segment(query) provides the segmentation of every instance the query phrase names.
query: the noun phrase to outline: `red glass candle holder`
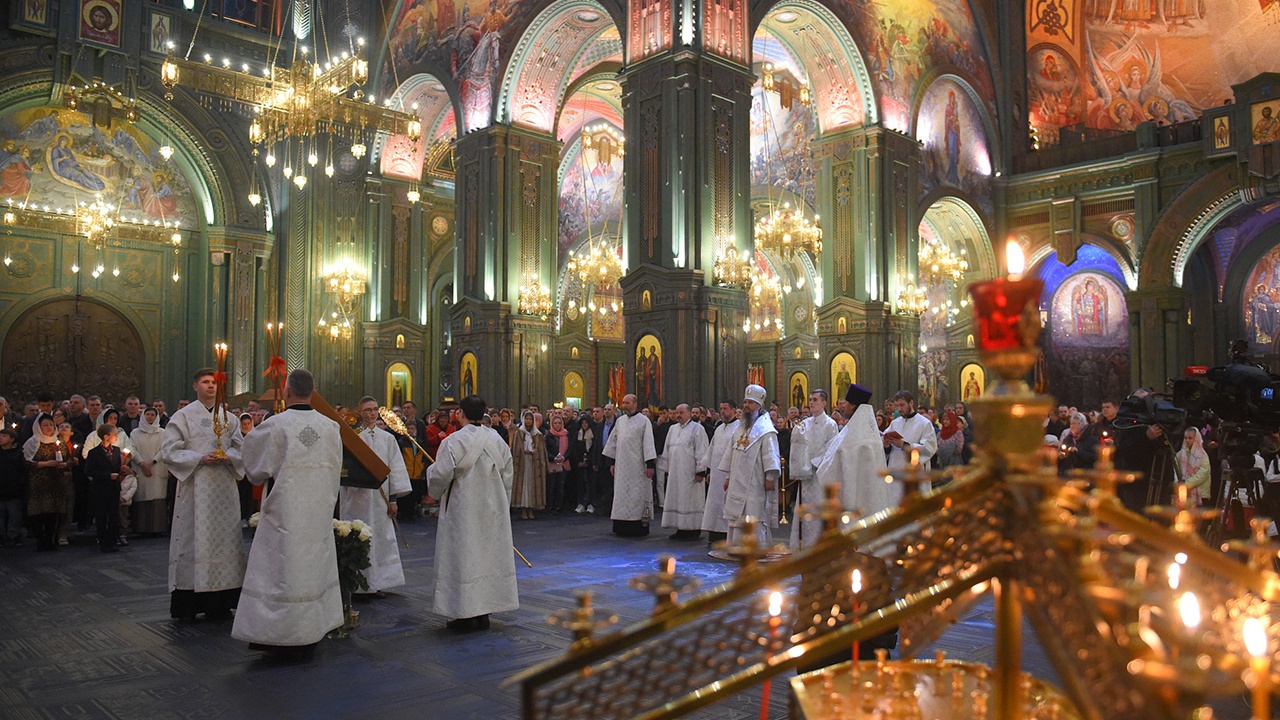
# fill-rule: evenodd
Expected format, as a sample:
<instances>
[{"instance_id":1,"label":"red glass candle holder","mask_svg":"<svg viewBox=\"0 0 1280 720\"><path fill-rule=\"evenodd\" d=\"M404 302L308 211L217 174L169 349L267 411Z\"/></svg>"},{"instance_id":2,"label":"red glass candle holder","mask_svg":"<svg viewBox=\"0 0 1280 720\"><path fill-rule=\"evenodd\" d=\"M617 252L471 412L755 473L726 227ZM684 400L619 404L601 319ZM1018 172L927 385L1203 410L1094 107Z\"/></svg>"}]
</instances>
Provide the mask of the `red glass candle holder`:
<instances>
[{"instance_id":1,"label":"red glass candle holder","mask_svg":"<svg viewBox=\"0 0 1280 720\"><path fill-rule=\"evenodd\" d=\"M998 278L972 285L969 290L973 300L973 310L978 329L976 344L981 352L994 352L1025 349L1034 347L1039 335L1040 325L1038 306L1044 283L1039 278L1025 278L1019 279Z\"/></svg>"}]
</instances>

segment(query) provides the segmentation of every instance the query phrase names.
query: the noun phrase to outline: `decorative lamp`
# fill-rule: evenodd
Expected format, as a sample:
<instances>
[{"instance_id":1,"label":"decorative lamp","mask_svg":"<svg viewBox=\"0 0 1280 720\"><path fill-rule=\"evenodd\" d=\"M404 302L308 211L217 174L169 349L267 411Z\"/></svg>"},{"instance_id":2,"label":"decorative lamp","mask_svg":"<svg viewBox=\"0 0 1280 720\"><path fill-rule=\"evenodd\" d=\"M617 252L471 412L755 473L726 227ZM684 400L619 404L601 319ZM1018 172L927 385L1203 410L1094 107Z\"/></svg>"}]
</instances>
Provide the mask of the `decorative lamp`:
<instances>
[{"instance_id":1,"label":"decorative lamp","mask_svg":"<svg viewBox=\"0 0 1280 720\"><path fill-rule=\"evenodd\" d=\"M170 160L174 152L173 148L167 144L163 145L159 148L159 153L166 162Z\"/></svg>"},{"instance_id":2,"label":"decorative lamp","mask_svg":"<svg viewBox=\"0 0 1280 720\"><path fill-rule=\"evenodd\" d=\"M366 145L362 142L352 143L350 150L351 154L357 159L363 158L366 153L367 149Z\"/></svg>"}]
</instances>

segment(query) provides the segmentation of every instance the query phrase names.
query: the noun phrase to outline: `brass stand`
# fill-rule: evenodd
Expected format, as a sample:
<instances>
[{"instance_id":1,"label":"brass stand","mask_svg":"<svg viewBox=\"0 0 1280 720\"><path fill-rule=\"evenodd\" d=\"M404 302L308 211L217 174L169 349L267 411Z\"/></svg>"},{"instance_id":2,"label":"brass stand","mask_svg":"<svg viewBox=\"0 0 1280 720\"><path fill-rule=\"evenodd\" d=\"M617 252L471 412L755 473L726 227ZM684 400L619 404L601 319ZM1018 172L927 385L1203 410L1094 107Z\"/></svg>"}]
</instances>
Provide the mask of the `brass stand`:
<instances>
[{"instance_id":1,"label":"brass stand","mask_svg":"<svg viewBox=\"0 0 1280 720\"><path fill-rule=\"evenodd\" d=\"M1017 720L1021 717L1022 697L1021 651L1022 645L1022 610L1017 581L1007 576L993 580L993 589L996 605L996 643L995 676L996 720Z\"/></svg>"}]
</instances>

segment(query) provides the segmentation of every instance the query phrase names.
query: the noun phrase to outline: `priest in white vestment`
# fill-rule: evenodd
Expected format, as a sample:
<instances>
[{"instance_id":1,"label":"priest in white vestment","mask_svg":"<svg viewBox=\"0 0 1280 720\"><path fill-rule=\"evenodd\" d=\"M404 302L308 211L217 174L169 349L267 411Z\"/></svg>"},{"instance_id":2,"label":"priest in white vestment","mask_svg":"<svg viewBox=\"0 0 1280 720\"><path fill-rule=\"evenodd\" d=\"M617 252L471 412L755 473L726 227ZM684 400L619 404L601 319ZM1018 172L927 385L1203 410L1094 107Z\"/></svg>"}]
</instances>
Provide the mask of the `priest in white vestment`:
<instances>
[{"instance_id":1,"label":"priest in white vestment","mask_svg":"<svg viewBox=\"0 0 1280 720\"><path fill-rule=\"evenodd\" d=\"M343 624L343 613L333 529L333 511L338 497L342 464L342 443L338 424L310 407L315 382L308 371L297 368L289 373L285 387L286 410L263 421L245 438L244 459L247 478L256 485L274 479L269 492L264 496L239 606L231 637L250 643L250 648L289 653L307 653L331 630Z\"/></svg>"},{"instance_id":2,"label":"priest in white vestment","mask_svg":"<svg viewBox=\"0 0 1280 720\"><path fill-rule=\"evenodd\" d=\"M359 401L358 410L362 423L359 435L390 468L390 474L379 489L342 487L339 494L339 517L343 520L359 519L368 524L373 535L370 548L370 567L363 572L369 587L366 592L376 597L385 597L384 590L404 585L405 581L397 542L395 522L398 508L395 499L412 491L403 455L393 434L378 426L378 403L374 398L366 396Z\"/></svg>"},{"instance_id":3,"label":"priest in white vestment","mask_svg":"<svg viewBox=\"0 0 1280 720\"><path fill-rule=\"evenodd\" d=\"M795 518L791 526L790 546L793 551L812 545L821 531L821 520L816 516L806 519L801 508L805 506L811 508L821 504L825 496L815 473L816 467L822 460L830 442L841 429L827 412L828 397L827 390L815 389L809 394L808 405L811 414L794 428L791 436L789 478L799 484L799 494L797 498Z\"/></svg>"},{"instance_id":4,"label":"priest in white vestment","mask_svg":"<svg viewBox=\"0 0 1280 720\"><path fill-rule=\"evenodd\" d=\"M708 485L705 505L701 526L702 530L707 531L709 542L713 543L723 541L727 535L728 523L724 516L727 473L720 469L720 461L724 456L740 424L736 402L732 401L720 402L719 414L721 422L715 429L707 449L699 464L709 470L709 476L704 477Z\"/></svg>"},{"instance_id":5,"label":"priest in white vestment","mask_svg":"<svg viewBox=\"0 0 1280 720\"><path fill-rule=\"evenodd\" d=\"M901 496L901 487L887 482L880 473L886 466L883 445L875 418L875 409L870 404L871 392L856 384L851 384L837 409L850 419L820 459L815 475L815 486L819 489L831 484L839 485L841 503L844 509L855 511L865 517L896 506ZM817 522L812 535L806 527L802 547L810 547L815 543L821 531L821 523Z\"/></svg>"},{"instance_id":6,"label":"priest in white vestment","mask_svg":"<svg viewBox=\"0 0 1280 720\"><path fill-rule=\"evenodd\" d=\"M697 540L701 534L701 525L706 499L706 492L700 475L705 466L700 465L709 445L705 430L699 423L693 422L688 404L681 404L675 408L675 422L668 427L663 453L667 466L665 503L663 509L662 526L677 529L670 539Z\"/></svg>"},{"instance_id":7,"label":"priest in white vestment","mask_svg":"<svg viewBox=\"0 0 1280 720\"><path fill-rule=\"evenodd\" d=\"M771 528L778 526L776 491L781 472L781 461L776 429L768 413L763 407L766 397L766 390L760 385L750 385L746 387L741 423L720 462L720 469L727 473L724 515L729 527L728 540L730 544L737 544L739 531L738 523L747 516L757 518L757 539L761 547L769 547L771 543Z\"/></svg>"},{"instance_id":8,"label":"priest in white vestment","mask_svg":"<svg viewBox=\"0 0 1280 720\"><path fill-rule=\"evenodd\" d=\"M639 406L635 395L629 394L622 399L621 407L623 414L616 420L602 453L615 460L612 470L614 479L614 493L611 516L614 534L624 537L646 536L649 531L649 521L653 516L653 502L652 483L657 455L655 449L652 424L648 418L638 412Z\"/></svg>"},{"instance_id":9,"label":"priest in white vestment","mask_svg":"<svg viewBox=\"0 0 1280 720\"><path fill-rule=\"evenodd\" d=\"M882 446L888 450L887 466L893 472L909 465L910 452L916 451L919 464L923 469L928 470L931 459L937 450L937 431L931 421L923 415L916 412L914 395L909 391L900 389L894 396L895 409L898 413L883 434ZM921 482L921 491L927 491L931 485L930 481Z\"/></svg>"},{"instance_id":10,"label":"priest in white vestment","mask_svg":"<svg viewBox=\"0 0 1280 720\"><path fill-rule=\"evenodd\" d=\"M193 388L198 398L174 414L165 430L158 459L177 480L170 539L168 585L171 595L171 618L192 619L200 613L211 619L228 619L240 595L246 567L246 557L242 532L238 479L242 476L241 449L242 437L237 420L215 405L217 386L213 369L201 369L195 373ZM221 444L225 457L216 457L215 412L223 428Z\"/></svg>"},{"instance_id":11,"label":"priest in white vestment","mask_svg":"<svg viewBox=\"0 0 1280 720\"><path fill-rule=\"evenodd\" d=\"M490 614L518 609L519 605L509 507L513 483L513 461L510 447L495 430L480 424L487 406L478 395L469 395L460 401L460 429L442 439L435 461L428 469L428 490L431 497L441 499L435 546L434 612L449 618L448 628L456 632L488 629Z\"/></svg>"}]
</instances>

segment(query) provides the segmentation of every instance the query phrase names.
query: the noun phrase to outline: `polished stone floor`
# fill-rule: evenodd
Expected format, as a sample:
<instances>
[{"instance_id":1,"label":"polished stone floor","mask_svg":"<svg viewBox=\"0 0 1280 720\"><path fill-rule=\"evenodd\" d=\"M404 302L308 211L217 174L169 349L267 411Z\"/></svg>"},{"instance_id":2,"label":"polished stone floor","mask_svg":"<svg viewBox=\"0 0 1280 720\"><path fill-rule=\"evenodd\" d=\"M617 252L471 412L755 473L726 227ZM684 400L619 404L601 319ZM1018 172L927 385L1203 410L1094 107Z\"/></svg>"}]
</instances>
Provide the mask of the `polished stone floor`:
<instances>
[{"instance_id":1,"label":"polished stone floor","mask_svg":"<svg viewBox=\"0 0 1280 720\"><path fill-rule=\"evenodd\" d=\"M443 630L444 619L430 612L434 519L404 524L401 536L410 546L402 551L408 583L386 599L360 603L361 625L349 638L323 641L311 664L276 665L229 637L231 621L181 623L168 618L167 538L137 539L116 555L101 555L86 536L55 553L36 553L32 546L0 550L0 718L58 720L216 718L377 718L499 719L519 717L518 689L500 685L511 674L564 652L569 634L543 621L553 611L572 606L575 590L593 589L596 605L631 623L646 617L653 600L626 584L632 576L651 569L654 558L663 552L677 555L683 571L698 575L706 588L727 580L734 566L706 556L704 543L673 542L659 529L643 540L613 538L607 518L572 516L513 522L516 543L535 566L531 569L518 564L521 610L494 616L490 632L461 636ZM936 643L956 659L993 661L991 608L979 606ZM752 689L696 714L698 718L724 720L758 718L760 690ZM1046 678L1053 675L1043 655L1031 640L1024 654L1025 669ZM770 717L786 718L786 685L775 682ZM1218 717L1248 717L1236 702Z\"/></svg>"}]
</instances>

